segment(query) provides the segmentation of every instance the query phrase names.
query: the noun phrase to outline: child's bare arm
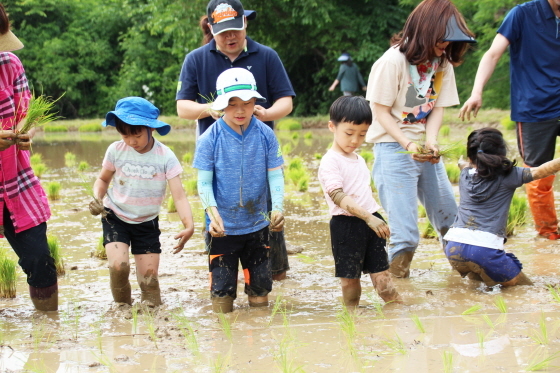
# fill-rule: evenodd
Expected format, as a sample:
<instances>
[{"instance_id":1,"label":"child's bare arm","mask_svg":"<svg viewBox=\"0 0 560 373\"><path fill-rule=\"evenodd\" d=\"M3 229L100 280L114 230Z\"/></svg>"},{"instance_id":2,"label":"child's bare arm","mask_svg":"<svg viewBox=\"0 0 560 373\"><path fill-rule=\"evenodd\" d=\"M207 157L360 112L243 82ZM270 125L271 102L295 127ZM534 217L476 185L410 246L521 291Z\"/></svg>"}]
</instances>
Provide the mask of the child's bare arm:
<instances>
[{"instance_id":1,"label":"child's bare arm","mask_svg":"<svg viewBox=\"0 0 560 373\"><path fill-rule=\"evenodd\" d=\"M103 214L104 208L102 201L107 191L114 174L114 171L111 171L103 167L98 177L94 183L93 188L93 195L94 199L89 205L90 214L95 215Z\"/></svg>"},{"instance_id":2,"label":"child's bare arm","mask_svg":"<svg viewBox=\"0 0 560 373\"><path fill-rule=\"evenodd\" d=\"M336 205L347 211L353 215L365 221L370 228L380 237L386 239L390 237L390 230L387 224L382 220L374 216L366 210L361 207L354 199L344 193L341 188L332 191L329 195Z\"/></svg>"},{"instance_id":3,"label":"child's bare arm","mask_svg":"<svg viewBox=\"0 0 560 373\"><path fill-rule=\"evenodd\" d=\"M173 248L173 253L175 254L181 251L186 243L192 236L194 232L194 223L190 204L183 188L181 181L180 176L176 176L168 181L170 191L182 223L185 229L184 229L175 236L174 239L179 239L179 241Z\"/></svg>"},{"instance_id":4,"label":"child's bare arm","mask_svg":"<svg viewBox=\"0 0 560 373\"><path fill-rule=\"evenodd\" d=\"M540 166L530 168L534 180L541 179L554 174L560 170L560 157L551 161L545 163Z\"/></svg>"}]
</instances>

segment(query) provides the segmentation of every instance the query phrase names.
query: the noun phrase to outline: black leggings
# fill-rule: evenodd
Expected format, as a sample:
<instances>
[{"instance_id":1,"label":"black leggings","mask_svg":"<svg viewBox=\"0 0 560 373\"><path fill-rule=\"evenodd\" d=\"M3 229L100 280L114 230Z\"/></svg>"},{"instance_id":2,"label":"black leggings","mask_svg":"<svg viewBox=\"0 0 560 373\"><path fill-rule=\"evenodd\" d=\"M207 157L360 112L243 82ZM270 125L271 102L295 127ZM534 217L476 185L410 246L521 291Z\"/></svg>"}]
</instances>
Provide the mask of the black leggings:
<instances>
[{"instance_id":1,"label":"black leggings","mask_svg":"<svg viewBox=\"0 0 560 373\"><path fill-rule=\"evenodd\" d=\"M27 283L32 286L40 288L52 286L57 282L56 268L48 247L46 232L47 226L45 222L21 232L16 233L8 210L4 203L4 210L3 214L4 224L4 235L19 258L18 262L27 276Z\"/></svg>"}]
</instances>

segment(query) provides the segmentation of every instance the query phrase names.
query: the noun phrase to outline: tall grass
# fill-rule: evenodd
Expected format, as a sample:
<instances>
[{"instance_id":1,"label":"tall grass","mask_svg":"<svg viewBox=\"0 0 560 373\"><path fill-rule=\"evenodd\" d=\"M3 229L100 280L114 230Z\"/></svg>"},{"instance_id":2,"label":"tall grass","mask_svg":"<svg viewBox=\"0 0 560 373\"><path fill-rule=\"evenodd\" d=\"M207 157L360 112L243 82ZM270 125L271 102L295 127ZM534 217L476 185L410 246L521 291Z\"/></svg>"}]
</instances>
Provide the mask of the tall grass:
<instances>
[{"instance_id":1,"label":"tall grass","mask_svg":"<svg viewBox=\"0 0 560 373\"><path fill-rule=\"evenodd\" d=\"M17 281L16 262L9 257L5 248L0 248L0 298L16 298L16 285Z\"/></svg>"},{"instance_id":2,"label":"tall grass","mask_svg":"<svg viewBox=\"0 0 560 373\"><path fill-rule=\"evenodd\" d=\"M47 235L47 241L50 253L54 261L56 269L57 275L60 276L65 275L64 259L62 255L60 246L57 237L52 235Z\"/></svg>"},{"instance_id":3,"label":"tall grass","mask_svg":"<svg viewBox=\"0 0 560 373\"><path fill-rule=\"evenodd\" d=\"M507 222L506 231L507 236L511 236L515 233L515 229L525 224L527 219L527 198L522 195L514 194L513 198L510 205L510 209L508 214L508 218Z\"/></svg>"},{"instance_id":4,"label":"tall grass","mask_svg":"<svg viewBox=\"0 0 560 373\"><path fill-rule=\"evenodd\" d=\"M56 181L52 181L46 184L46 189L47 195L50 200L56 200L60 199L60 194L61 186L60 182Z\"/></svg>"}]
</instances>

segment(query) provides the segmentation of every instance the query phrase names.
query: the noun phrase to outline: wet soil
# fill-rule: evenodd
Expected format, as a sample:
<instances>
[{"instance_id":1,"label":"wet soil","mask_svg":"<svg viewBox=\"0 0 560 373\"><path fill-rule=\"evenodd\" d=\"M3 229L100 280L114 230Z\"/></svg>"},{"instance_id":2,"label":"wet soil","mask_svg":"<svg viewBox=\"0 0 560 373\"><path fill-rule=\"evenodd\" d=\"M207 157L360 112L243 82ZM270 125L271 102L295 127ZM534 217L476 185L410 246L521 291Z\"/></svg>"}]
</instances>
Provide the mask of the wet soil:
<instances>
[{"instance_id":1,"label":"wet soil","mask_svg":"<svg viewBox=\"0 0 560 373\"><path fill-rule=\"evenodd\" d=\"M159 277L163 305L153 308L140 306L141 293L132 256L130 278L133 306L113 303L107 262L91 256L101 234L100 217L92 217L87 209L90 199L82 185L80 173L64 164L64 153L71 152L92 166L81 175L93 184L107 145L116 139L116 133L51 135L42 134L34 140L34 152L41 153L49 170L42 178L43 184L57 179L63 184L62 200L51 202L53 213L48 232L58 237L66 265L66 275L59 279L60 306L58 312L45 313L33 311L23 272L19 273L16 299L0 299L0 372L370 372L515 372L528 370L531 364L556 355L560 350L559 318L560 307L546 286L559 287L560 242L537 239L529 225L518 229L505 246L524 263L524 271L536 285L509 288L489 287L453 272L437 240L423 239L411 265L410 279L393 279L404 303L383 305L367 275L362 278L362 299L354 318L342 313L340 283L335 277L328 232L329 214L316 178L317 160L314 153L323 154L331 141L330 132L323 130L311 130L312 136L304 139L304 130L296 140L291 133L279 133L282 144L292 142L292 156L301 154L311 174L309 190L304 194L288 184L286 199L286 239L297 249L290 257L291 269L286 280L274 284L269 308L250 308L243 287L242 270L233 312L221 319L212 313L208 287L207 259L203 251L201 204L196 196L189 196L194 211L197 231L181 253L173 255L174 236L182 227L179 218L163 209L160 218L162 249ZM177 132L170 138L159 138L165 143L172 146L179 157L194 150L194 135L190 132ZM184 180L195 176L192 170L185 166ZM467 315L463 312L477 304L479 309ZM507 313L499 310L500 299L506 305ZM560 366L560 358L550 364Z\"/></svg>"}]
</instances>

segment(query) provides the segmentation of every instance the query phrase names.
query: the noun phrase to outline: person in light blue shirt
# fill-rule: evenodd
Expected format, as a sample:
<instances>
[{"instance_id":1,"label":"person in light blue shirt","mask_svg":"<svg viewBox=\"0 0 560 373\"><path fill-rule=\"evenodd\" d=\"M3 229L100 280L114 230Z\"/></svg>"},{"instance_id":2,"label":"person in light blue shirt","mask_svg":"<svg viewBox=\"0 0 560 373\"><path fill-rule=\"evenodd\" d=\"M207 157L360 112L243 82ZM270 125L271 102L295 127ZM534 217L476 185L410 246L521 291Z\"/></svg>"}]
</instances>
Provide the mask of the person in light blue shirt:
<instances>
[{"instance_id":1,"label":"person in light blue shirt","mask_svg":"<svg viewBox=\"0 0 560 373\"><path fill-rule=\"evenodd\" d=\"M223 111L223 115L198 139L193 165L198 171L198 189L206 214L206 226L210 235L209 264L212 305L214 312L231 312L236 295L238 266L240 261L243 268L245 280L245 291L251 307L268 306L268 294L272 288L272 275L270 261L269 232L283 231L284 218L282 213L284 188L283 159L279 145L272 129L252 115L256 102L265 99L258 93L255 80L251 72L242 68L231 68L220 74L217 80L217 97L211 109ZM270 194L273 206L269 212L267 201Z\"/></svg>"}]
</instances>

